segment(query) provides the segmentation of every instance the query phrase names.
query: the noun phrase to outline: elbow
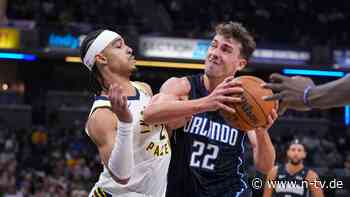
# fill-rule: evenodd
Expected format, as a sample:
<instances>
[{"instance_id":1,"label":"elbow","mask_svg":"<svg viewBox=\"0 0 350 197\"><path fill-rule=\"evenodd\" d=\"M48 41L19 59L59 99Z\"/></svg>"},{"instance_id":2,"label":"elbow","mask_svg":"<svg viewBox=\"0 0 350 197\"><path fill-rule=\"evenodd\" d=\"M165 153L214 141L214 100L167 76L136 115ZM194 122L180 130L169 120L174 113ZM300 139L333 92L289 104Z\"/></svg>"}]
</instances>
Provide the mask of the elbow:
<instances>
[{"instance_id":1,"label":"elbow","mask_svg":"<svg viewBox=\"0 0 350 197\"><path fill-rule=\"evenodd\" d=\"M146 124L151 125L162 123L165 123L163 122L164 118L164 115L161 114L164 114L155 106L157 105L148 105L144 111L143 114L143 119Z\"/></svg>"},{"instance_id":2,"label":"elbow","mask_svg":"<svg viewBox=\"0 0 350 197\"><path fill-rule=\"evenodd\" d=\"M114 173L110 171L110 174L113 180L119 184L124 185L128 184L129 181L131 177L132 171L129 172L124 174L121 176L116 175L115 171Z\"/></svg>"},{"instance_id":3,"label":"elbow","mask_svg":"<svg viewBox=\"0 0 350 197\"><path fill-rule=\"evenodd\" d=\"M275 160L273 157L271 160L260 162L258 162L255 164L257 171L261 172L263 174L268 174L268 173L274 166Z\"/></svg>"},{"instance_id":4,"label":"elbow","mask_svg":"<svg viewBox=\"0 0 350 197\"><path fill-rule=\"evenodd\" d=\"M107 168L110 175L115 182L119 184L124 185L128 184L129 181L133 172L133 167L129 168L129 169L127 168L123 169L122 174L117 172L119 172L119 170L117 171L112 171L110 167ZM129 167L134 165L132 164L127 166L129 166ZM119 175L120 174L122 175Z\"/></svg>"},{"instance_id":5,"label":"elbow","mask_svg":"<svg viewBox=\"0 0 350 197\"><path fill-rule=\"evenodd\" d=\"M130 177L126 178L122 178L114 177L113 179L119 184L124 185L128 184L128 183L130 179Z\"/></svg>"},{"instance_id":6,"label":"elbow","mask_svg":"<svg viewBox=\"0 0 350 197\"><path fill-rule=\"evenodd\" d=\"M258 171L261 173L265 175L271 170L273 166L264 165L266 166L260 165L256 165L257 172Z\"/></svg>"}]
</instances>

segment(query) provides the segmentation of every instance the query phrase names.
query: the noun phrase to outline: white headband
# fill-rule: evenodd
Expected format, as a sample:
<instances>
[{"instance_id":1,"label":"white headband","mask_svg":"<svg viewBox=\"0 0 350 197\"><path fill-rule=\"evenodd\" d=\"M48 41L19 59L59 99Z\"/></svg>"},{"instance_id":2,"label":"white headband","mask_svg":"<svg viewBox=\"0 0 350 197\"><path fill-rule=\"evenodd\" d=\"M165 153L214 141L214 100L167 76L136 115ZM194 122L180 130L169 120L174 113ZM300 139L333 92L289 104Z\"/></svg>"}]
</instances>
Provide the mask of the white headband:
<instances>
[{"instance_id":1,"label":"white headband","mask_svg":"<svg viewBox=\"0 0 350 197\"><path fill-rule=\"evenodd\" d=\"M91 71L94 65L95 61L95 56L99 53L100 53L106 48L109 43L118 38L121 38L121 36L115 32L109 30L105 30L101 33L100 33L90 46L83 60L85 66Z\"/></svg>"}]
</instances>

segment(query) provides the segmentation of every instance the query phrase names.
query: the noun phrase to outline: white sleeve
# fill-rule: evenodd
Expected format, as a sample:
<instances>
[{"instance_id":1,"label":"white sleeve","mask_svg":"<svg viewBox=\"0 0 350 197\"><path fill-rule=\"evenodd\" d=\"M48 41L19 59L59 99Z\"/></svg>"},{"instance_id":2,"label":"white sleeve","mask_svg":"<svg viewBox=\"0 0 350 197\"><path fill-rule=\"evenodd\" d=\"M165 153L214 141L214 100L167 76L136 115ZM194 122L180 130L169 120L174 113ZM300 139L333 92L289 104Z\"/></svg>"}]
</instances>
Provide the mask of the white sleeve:
<instances>
[{"instance_id":1,"label":"white sleeve","mask_svg":"<svg viewBox=\"0 0 350 197\"><path fill-rule=\"evenodd\" d=\"M133 142L132 123L127 123L119 121L118 124L118 128L115 143L108 162L108 167L113 174L114 175L118 178L121 179L127 179L131 177L132 171L134 167L133 144Z\"/></svg>"}]
</instances>

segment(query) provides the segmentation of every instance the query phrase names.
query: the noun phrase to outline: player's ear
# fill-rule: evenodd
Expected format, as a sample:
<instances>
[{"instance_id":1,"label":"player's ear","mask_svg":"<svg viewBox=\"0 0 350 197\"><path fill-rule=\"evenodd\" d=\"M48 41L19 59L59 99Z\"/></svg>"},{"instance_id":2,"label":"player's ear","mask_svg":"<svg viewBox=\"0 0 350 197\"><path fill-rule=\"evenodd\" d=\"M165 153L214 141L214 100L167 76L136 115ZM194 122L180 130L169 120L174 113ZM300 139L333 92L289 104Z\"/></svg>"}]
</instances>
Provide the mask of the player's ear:
<instances>
[{"instance_id":1,"label":"player's ear","mask_svg":"<svg viewBox=\"0 0 350 197\"><path fill-rule=\"evenodd\" d=\"M106 65L108 62L107 57L100 53L98 54L97 54L95 58L96 58L96 63L100 65Z\"/></svg>"},{"instance_id":2,"label":"player's ear","mask_svg":"<svg viewBox=\"0 0 350 197\"><path fill-rule=\"evenodd\" d=\"M291 156L290 155L290 150L288 149L286 153L287 157Z\"/></svg>"},{"instance_id":3,"label":"player's ear","mask_svg":"<svg viewBox=\"0 0 350 197\"><path fill-rule=\"evenodd\" d=\"M305 159L307 155L307 153L308 152L304 151L302 156L303 158L301 159Z\"/></svg>"},{"instance_id":4,"label":"player's ear","mask_svg":"<svg viewBox=\"0 0 350 197\"><path fill-rule=\"evenodd\" d=\"M240 71L245 68L247 64L247 60L244 58L240 58L238 65L237 70Z\"/></svg>"}]
</instances>

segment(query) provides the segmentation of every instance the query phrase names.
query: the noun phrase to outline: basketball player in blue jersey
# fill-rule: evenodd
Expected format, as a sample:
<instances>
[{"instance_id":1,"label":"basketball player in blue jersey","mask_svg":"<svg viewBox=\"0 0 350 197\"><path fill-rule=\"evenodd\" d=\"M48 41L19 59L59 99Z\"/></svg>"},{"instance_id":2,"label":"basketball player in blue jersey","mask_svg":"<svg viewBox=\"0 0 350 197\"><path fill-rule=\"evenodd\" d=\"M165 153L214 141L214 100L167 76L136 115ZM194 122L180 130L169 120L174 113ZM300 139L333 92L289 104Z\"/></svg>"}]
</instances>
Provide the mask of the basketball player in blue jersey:
<instances>
[{"instance_id":1,"label":"basketball player in blue jersey","mask_svg":"<svg viewBox=\"0 0 350 197\"><path fill-rule=\"evenodd\" d=\"M320 184L318 176L314 171L304 166L303 161L306 157L306 153L304 145L299 142L299 140L294 140L289 146L287 152L287 156L288 160L287 164L279 166L274 166L268 174L263 197L306 197L310 196L310 191L313 197L324 197Z\"/></svg>"},{"instance_id":2,"label":"basketball player in blue jersey","mask_svg":"<svg viewBox=\"0 0 350 197\"><path fill-rule=\"evenodd\" d=\"M275 159L275 151L267 131L277 117L276 110L269 117L269 125L265 128L257 128L252 131L241 131L232 127L224 120L219 111L224 110L234 114L234 109L228 107L227 103L240 102L240 96L243 91L239 82L233 81L235 73L245 67L249 58L255 49L256 45L250 33L239 23L230 22L221 24L216 27L216 34L211 43L205 61L205 73L181 78L172 78L166 81L162 86L159 94L155 95L145 111L145 121L149 123L165 123L172 128L178 128L171 133L172 157L168 177L167 197L222 197L249 196L248 186L245 180L244 173L242 168L244 151L244 144L247 137L253 147L255 167L261 172L266 173L273 167Z\"/></svg>"},{"instance_id":3,"label":"basketball player in blue jersey","mask_svg":"<svg viewBox=\"0 0 350 197\"><path fill-rule=\"evenodd\" d=\"M143 110L151 99L152 95L151 89L147 84L139 82L131 82L130 77L135 68L135 62L132 51L121 36L115 32L107 30L100 30L87 35L81 46L81 57L85 66L87 67L91 74L93 84L93 88L96 98L93 104L86 126L86 131L89 136L96 145L98 149L104 169L95 185L90 193L89 197L112 197L116 196L127 197L164 197L167 183L167 173L170 161L171 151L168 137L164 125L159 124L154 126L145 124L143 120Z\"/></svg>"}]
</instances>

